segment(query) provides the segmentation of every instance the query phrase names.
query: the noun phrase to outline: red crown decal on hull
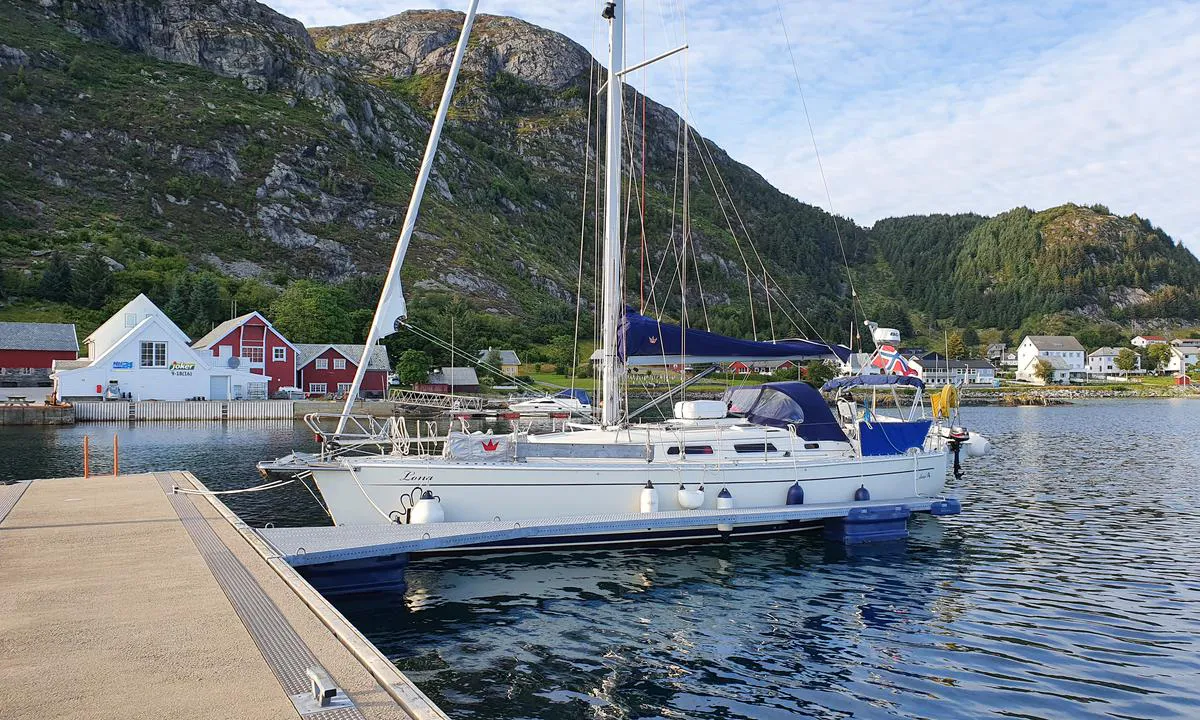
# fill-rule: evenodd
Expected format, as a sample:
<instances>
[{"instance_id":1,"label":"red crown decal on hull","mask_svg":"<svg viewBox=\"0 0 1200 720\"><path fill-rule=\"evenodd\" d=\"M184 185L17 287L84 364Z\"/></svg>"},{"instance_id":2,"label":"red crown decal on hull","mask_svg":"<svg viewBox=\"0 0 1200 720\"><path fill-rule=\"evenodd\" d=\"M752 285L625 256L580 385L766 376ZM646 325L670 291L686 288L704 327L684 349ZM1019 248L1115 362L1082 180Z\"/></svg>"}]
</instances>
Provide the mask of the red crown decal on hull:
<instances>
[{"instance_id":1,"label":"red crown decal on hull","mask_svg":"<svg viewBox=\"0 0 1200 720\"><path fill-rule=\"evenodd\" d=\"M499 446L498 441L494 440L488 440L481 443L482 448L486 451L489 452L495 451Z\"/></svg>"}]
</instances>

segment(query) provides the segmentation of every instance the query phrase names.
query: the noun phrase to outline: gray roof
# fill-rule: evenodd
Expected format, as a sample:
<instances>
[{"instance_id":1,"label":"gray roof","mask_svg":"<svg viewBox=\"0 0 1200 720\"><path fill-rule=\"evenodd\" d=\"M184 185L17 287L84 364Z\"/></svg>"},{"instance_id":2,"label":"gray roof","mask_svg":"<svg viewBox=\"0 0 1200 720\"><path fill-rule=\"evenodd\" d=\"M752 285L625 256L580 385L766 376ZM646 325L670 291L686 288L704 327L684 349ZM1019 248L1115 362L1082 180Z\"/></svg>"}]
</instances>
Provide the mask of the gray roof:
<instances>
[{"instance_id":1,"label":"gray roof","mask_svg":"<svg viewBox=\"0 0 1200 720\"><path fill-rule=\"evenodd\" d=\"M514 350L496 350L500 358L499 363L502 365L520 365L520 360ZM488 354L493 349L489 348L488 350L481 350L478 354L478 360L483 361Z\"/></svg>"},{"instance_id":2,"label":"gray roof","mask_svg":"<svg viewBox=\"0 0 1200 720\"><path fill-rule=\"evenodd\" d=\"M71 370L89 366L93 362L89 359L79 359L75 360L55 360L53 363L52 368L55 372L60 371Z\"/></svg>"},{"instance_id":3,"label":"gray roof","mask_svg":"<svg viewBox=\"0 0 1200 720\"><path fill-rule=\"evenodd\" d=\"M1089 354L1089 357L1114 357L1119 354L1119 350L1115 348L1107 346L1101 347Z\"/></svg>"},{"instance_id":4,"label":"gray roof","mask_svg":"<svg viewBox=\"0 0 1200 720\"><path fill-rule=\"evenodd\" d=\"M993 370L995 369L991 362L979 359L969 359L962 361L967 368L980 369L986 369Z\"/></svg>"},{"instance_id":5,"label":"gray roof","mask_svg":"<svg viewBox=\"0 0 1200 720\"><path fill-rule=\"evenodd\" d=\"M0 322L0 350L69 351L78 352L78 342L74 324L4 322Z\"/></svg>"},{"instance_id":6,"label":"gray roof","mask_svg":"<svg viewBox=\"0 0 1200 720\"><path fill-rule=\"evenodd\" d=\"M1029 336L1028 337L1039 351L1073 351L1084 352L1084 348L1074 336Z\"/></svg>"},{"instance_id":7,"label":"gray roof","mask_svg":"<svg viewBox=\"0 0 1200 720\"><path fill-rule=\"evenodd\" d=\"M430 373L427 381L431 384L444 384L460 386L475 386L479 385L479 380L474 368L466 367L444 367Z\"/></svg>"},{"instance_id":8,"label":"gray roof","mask_svg":"<svg viewBox=\"0 0 1200 720\"><path fill-rule=\"evenodd\" d=\"M192 344L193 348L200 349L207 348L231 332L256 313L253 312L222 322Z\"/></svg>"},{"instance_id":9,"label":"gray roof","mask_svg":"<svg viewBox=\"0 0 1200 720\"><path fill-rule=\"evenodd\" d=\"M357 365L362 356L364 346L360 344L326 344L294 344L297 351L297 368L302 368L326 350L332 348L345 357L349 359L350 363ZM390 371L391 369L386 347L376 344L368 362L368 370Z\"/></svg>"}]
</instances>

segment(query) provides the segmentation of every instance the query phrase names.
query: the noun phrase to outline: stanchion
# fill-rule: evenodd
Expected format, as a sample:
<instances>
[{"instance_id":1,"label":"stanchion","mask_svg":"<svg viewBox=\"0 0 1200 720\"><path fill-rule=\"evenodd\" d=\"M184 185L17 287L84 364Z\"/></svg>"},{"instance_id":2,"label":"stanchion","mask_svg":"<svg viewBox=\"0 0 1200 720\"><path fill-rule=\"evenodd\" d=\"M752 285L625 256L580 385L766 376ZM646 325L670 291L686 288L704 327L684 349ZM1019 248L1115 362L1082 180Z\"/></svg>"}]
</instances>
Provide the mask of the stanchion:
<instances>
[{"instance_id":1,"label":"stanchion","mask_svg":"<svg viewBox=\"0 0 1200 720\"><path fill-rule=\"evenodd\" d=\"M89 436L85 434L83 437L83 478L90 478L90 447Z\"/></svg>"},{"instance_id":2,"label":"stanchion","mask_svg":"<svg viewBox=\"0 0 1200 720\"><path fill-rule=\"evenodd\" d=\"M114 432L113 441L113 470L112 475L116 478L119 474L119 444L118 435Z\"/></svg>"}]
</instances>

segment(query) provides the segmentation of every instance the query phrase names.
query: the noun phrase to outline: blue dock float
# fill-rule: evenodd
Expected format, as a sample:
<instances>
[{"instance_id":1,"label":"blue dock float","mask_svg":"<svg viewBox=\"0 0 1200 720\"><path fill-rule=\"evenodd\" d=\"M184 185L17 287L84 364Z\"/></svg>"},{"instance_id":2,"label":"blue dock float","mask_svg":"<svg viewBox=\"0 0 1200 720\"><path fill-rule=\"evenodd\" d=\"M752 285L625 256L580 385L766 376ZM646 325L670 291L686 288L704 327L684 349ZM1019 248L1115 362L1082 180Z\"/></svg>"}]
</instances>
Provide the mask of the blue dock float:
<instances>
[{"instance_id":1,"label":"blue dock float","mask_svg":"<svg viewBox=\"0 0 1200 720\"><path fill-rule=\"evenodd\" d=\"M747 526L780 523L824 523L828 538L850 544L895 540L907 537L907 522L912 513L925 512L935 515L955 514L962 509L957 499L942 497L910 497L897 500L875 500L719 510L688 510L617 514L519 521L449 522L417 525L385 524L256 529L257 534L285 561L300 570L331 590L344 589L339 570L365 572L367 587L383 585L390 574L401 573L410 555L460 548L464 551L516 551L539 538L560 538L643 530L668 530L710 525L718 538L717 525Z\"/></svg>"}]
</instances>

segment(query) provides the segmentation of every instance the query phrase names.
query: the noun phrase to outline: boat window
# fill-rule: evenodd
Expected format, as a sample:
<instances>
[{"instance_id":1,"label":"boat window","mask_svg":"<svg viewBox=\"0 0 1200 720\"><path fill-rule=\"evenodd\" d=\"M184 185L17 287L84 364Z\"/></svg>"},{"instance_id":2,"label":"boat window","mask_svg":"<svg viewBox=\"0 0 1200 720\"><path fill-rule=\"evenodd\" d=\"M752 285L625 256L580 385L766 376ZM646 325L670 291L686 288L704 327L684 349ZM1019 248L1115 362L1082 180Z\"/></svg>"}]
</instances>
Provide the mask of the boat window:
<instances>
[{"instance_id":1,"label":"boat window","mask_svg":"<svg viewBox=\"0 0 1200 720\"><path fill-rule=\"evenodd\" d=\"M750 443L734 444L735 451L739 453L764 453L777 452L776 447L771 443Z\"/></svg>"},{"instance_id":2,"label":"boat window","mask_svg":"<svg viewBox=\"0 0 1200 720\"><path fill-rule=\"evenodd\" d=\"M709 455L713 454L713 449L707 445L690 445L685 447L685 455ZM670 446L667 451L667 455L679 455L681 449L677 446Z\"/></svg>"}]
</instances>

